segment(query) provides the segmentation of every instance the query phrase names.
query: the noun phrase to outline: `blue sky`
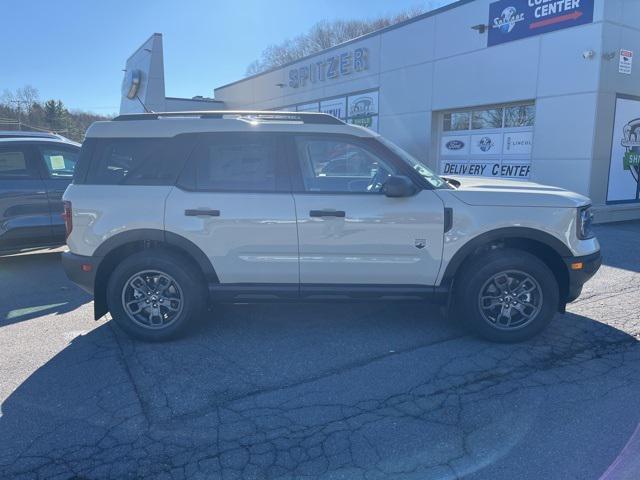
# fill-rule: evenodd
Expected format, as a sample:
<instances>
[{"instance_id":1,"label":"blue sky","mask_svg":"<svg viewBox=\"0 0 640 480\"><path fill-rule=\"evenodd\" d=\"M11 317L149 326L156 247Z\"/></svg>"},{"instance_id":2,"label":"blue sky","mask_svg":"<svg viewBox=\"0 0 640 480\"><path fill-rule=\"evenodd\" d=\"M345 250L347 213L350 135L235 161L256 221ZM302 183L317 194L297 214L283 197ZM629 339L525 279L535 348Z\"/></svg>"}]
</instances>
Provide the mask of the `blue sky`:
<instances>
[{"instance_id":1,"label":"blue sky","mask_svg":"<svg viewBox=\"0 0 640 480\"><path fill-rule=\"evenodd\" d=\"M13 90L29 83L39 90L41 99L60 99L71 109L80 109L112 114L119 109L121 78L126 58L153 32L162 32L164 37L165 79L167 96L190 97L196 95L213 96L213 88L243 77L248 64L258 57L266 46L303 33L318 20L370 18L415 6L434 8L453 0L174 0L107 0L33 0L12 3L9 16L3 18L0 41L0 93L5 89Z\"/></svg>"}]
</instances>

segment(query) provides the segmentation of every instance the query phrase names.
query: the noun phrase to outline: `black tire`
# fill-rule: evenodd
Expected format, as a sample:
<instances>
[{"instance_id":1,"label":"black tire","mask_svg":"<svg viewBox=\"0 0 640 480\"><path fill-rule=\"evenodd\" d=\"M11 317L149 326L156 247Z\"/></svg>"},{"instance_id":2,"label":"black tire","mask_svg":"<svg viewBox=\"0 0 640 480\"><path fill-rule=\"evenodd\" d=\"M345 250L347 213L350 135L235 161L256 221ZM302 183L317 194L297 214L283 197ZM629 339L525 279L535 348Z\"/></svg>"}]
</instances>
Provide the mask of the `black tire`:
<instances>
[{"instance_id":1,"label":"black tire","mask_svg":"<svg viewBox=\"0 0 640 480\"><path fill-rule=\"evenodd\" d=\"M488 340L498 342L519 342L530 338L541 332L551 321L559 308L559 288L554 274L544 262L528 252L514 249L496 249L473 258L456 279L454 290L454 313L457 318L476 334ZM532 288L534 293L514 298L510 295L504 296L502 292L495 292L498 284L492 281L497 275L501 282L505 281L504 273L514 281L511 285L518 285L518 280L526 287ZM507 299L513 300L521 310L515 310L515 307L508 307L509 317L499 312ZM485 309L481 308L481 292L483 297ZM513 315L513 326L507 327L506 323L510 323ZM501 298L488 300L496 294ZM521 319L522 324L518 325L515 319ZM529 281L522 282L528 275ZM524 307L525 304L537 307Z\"/></svg>"},{"instance_id":2,"label":"black tire","mask_svg":"<svg viewBox=\"0 0 640 480\"><path fill-rule=\"evenodd\" d=\"M133 254L122 261L114 270L110 276L107 288L107 302L112 318L128 334L138 339L146 341L164 341L176 338L183 334L189 325L204 314L207 303L206 286L203 276L193 267L188 259L172 252L158 249L159 250L148 250ZM163 301L172 296L171 304L174 309L180 308L179 312L170 311L166 306L168 302L160 307L160 303L155 303L162 316L155 316L156 320L160 318L162 323L166 314L167 318L167 325L143 325L144 321L135 321L135 317L144 318L151 307L143 303L149 304L154 297L142 297L140 315L130 315L125 308L125 300L131 300L131 293L142 296L141 289L134 289L128 282L140 272L148 272L142 276L153 286L153 280L159 278L151 272L158 272L173 280L165 299L163 292ZM138 303L136 296L133 301ZM143 284L138 280L137 285Z\"/></svg>"}]
</instances>

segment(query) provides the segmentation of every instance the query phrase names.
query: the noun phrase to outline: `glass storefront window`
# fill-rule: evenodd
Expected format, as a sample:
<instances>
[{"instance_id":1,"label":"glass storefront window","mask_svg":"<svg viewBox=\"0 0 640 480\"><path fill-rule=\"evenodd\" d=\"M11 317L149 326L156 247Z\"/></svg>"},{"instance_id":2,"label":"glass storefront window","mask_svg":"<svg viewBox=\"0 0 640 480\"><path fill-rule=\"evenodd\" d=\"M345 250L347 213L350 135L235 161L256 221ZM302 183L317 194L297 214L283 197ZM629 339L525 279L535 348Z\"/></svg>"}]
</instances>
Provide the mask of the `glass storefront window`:
<instances>
[{"instance_id":1,"label":"glass storefront window","mask_svg":"<svg viewBox=\"0 0 640 480\"><path fill-rule=\"evenodd\" d=\"M469 112L455 112L451 113L444 113L444 123L443 127L444 131L451 131L468 130L469 128L470 115Z\"/></svg>"},{"instance_id":2,"label":"glass storefront window","mask_svg":"<svg viewBox=\"0 0 640 480\"><path fill-rule=\"evenodd\" d=\"M372 91L364 92L347 96L339 97L286 107L278 110L296 111L301 112L318 112L327 113L348 123L366 127L374 131L378 131L378 99L379 93L377 89Z\"/></svg>"},{"instance_id":3,"label":"glass storefront window","mask_svg":"<svg viewBox=\"0 0 640 480\"><path fill-rule=\"evenodd\" d=\"M504 104L492 106L469 106L464 110L442 112L442 129L437 140L439 147L439 171L445 175L454 175L527 179L531 176L531 154L533 146L533 129L535 122L535 102Z\"/></svg>"},{"instance_id":4,"label":"glass storefront window","mask_svg":"<svg viewBox=\"0 0 640 480\"><path fill-rule=\"evenodd\" d=\"M503 108L494 108L496 109L474 110L472 113L472 129L494 129L502 127L503 115Z\"/></svg>"},{"instance_id":5,"label":"glass storefront window","mask_svg":"<svg viewBox=\"0 0 640 480\"><path fill-rule=\"evenodd\" d=\"M526 105L519 105L506 108L505 113L505 127L529 127L534 125L535 121L535 104L528 104Z\"/></svg>"}]
</instances>

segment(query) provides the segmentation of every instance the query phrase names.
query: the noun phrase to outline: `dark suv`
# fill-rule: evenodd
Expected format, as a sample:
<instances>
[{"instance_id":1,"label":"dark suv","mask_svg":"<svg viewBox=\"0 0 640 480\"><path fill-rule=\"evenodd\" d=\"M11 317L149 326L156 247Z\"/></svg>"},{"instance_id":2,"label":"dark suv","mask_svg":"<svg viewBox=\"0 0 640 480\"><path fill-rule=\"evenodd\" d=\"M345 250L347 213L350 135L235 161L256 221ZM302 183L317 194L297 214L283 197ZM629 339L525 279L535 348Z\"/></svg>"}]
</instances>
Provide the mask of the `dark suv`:
<instances>
[{"instance_id":1,"label":"dark suv","mask_svg":"<svg viewBox=\"0 0 640 480\"><path fill-rule=\"evenodd\" d=\"M25 250L59 246L65 243L62 195L72 179L75 166L81 146L59 135L46 133L24 132L0 132L0 254L14 253Z\"/></svg>"}]
</instances>

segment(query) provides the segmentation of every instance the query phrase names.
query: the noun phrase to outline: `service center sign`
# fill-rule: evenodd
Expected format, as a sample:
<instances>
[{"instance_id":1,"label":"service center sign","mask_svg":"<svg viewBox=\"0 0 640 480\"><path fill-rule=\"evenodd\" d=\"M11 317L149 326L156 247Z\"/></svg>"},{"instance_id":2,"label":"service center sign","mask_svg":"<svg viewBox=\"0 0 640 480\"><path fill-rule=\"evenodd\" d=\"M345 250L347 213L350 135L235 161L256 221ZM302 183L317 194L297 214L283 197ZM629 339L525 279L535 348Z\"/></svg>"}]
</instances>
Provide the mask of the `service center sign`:
<instances>
[{"instance_id":1,"label":"service center sign","mask_svg":"<svg viewBox=\"0 0 640 480\"><path fill-rule=\"evenodd\" d=\"M616 101L615 117L608 186L607 203L640 202L640 99L619 97Z\"/></svg>"},{"instance_id":2,"label":"service center sign","mask_svg":"<svg viewBox=\"0 0 640 480\"><path fill-rule=\"evenodd\" d=\"M592 22L593 18L594 0L501 0L490 5L490 11L488 41L488 47L549 32Z\"/></svg>"}]
</instances>

